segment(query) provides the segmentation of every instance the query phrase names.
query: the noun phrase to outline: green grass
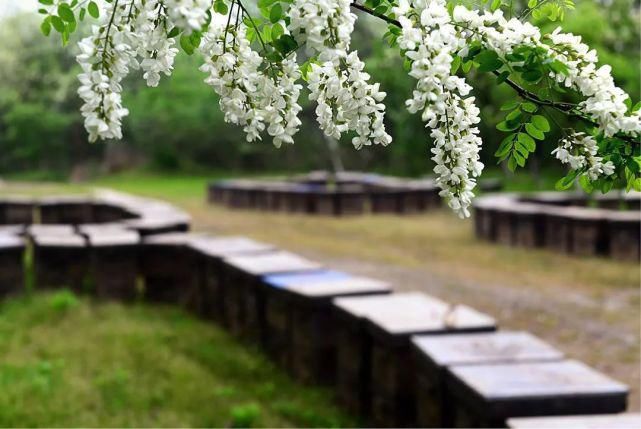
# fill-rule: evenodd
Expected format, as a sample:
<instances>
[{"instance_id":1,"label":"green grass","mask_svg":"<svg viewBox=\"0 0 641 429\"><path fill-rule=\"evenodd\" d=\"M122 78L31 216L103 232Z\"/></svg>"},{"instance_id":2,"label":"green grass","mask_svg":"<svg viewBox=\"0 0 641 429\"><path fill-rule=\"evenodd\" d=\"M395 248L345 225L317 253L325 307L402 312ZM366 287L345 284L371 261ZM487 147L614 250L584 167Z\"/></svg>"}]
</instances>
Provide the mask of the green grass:
<instances>
[{"instance_id":1,"label":"green grass","mask_svg":"<svg viewBox=\"0 0 641 429\"><path fill-rule=\"evenodd\" d=\"M273 427L348 426L357 424L332 404L330 392L316 388L303 387L293 382L256 350L248 346L240 344L214 325L191 317L178 309L137 304L129 306L113 303L98 304L65 291L46 294L40 293L8 300L0 305L0 426L97 427L195 427L264 426Z\"/></svg>"}]
</instances>

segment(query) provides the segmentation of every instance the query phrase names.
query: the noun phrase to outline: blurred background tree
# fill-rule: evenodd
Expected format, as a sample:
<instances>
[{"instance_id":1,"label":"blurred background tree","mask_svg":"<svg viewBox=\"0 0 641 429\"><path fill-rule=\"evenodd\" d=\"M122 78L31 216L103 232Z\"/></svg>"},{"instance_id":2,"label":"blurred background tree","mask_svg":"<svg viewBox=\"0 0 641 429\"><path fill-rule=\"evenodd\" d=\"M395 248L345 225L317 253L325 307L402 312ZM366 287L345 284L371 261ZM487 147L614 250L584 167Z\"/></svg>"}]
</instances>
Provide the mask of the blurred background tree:
<instances>
[{"instance_id":1,"label":"blurred background tree","mask_svg":"<svg viewBox=\"0 0 641 429\"><path fill-rule=\"evenodd\" d=\"M238 129L224 122L214 93L202 82L204 76L198 69L200 58L178 54L173 79L163 79L158 88L148 88L134 78L126 82L125 103L131 112L125 123L123 142L88 144L78 111L80 102L75 93L77 68L72 49L63 49L56 38L45 38L40 34L38 17L33 14L19 14L4 19L0 28L0 125L0 175L28 172L44 178L72 177L80 179L103 173L137 167L161 170L200 172L215 170L231 173L300 171L317 168L330 168L330 153L322 134L314 123L313 103L304 104L303 126L297 137L297 144L275 149L269 141L246 143ZM344 167L412 176L429 174L431 170L429 137L419 117L408 113L403 105L415 83L402 70L402 60L380 40L386 28L368 16L359 20L353 45L366 60L368 71L387 93L387 126L395 142L386 148L370 147L356 152L346 138L339 146ZM602 62L612 65L616 82L638 101L640 88L640 59L639 6L632 0L597 1L580 1L575 10L567 13L563 25L564 30L581 35L589 45L596 49ZM499 119L498 107L515 96L509 88L493 84L488 76L479 76L472 82L482 110L481 132L484 141L483 160L487 167L498 172L493 155L503 136L494 128ZM566 123L559 115L554 131L528 164L537 178L541 170L562 169L549 154ZM557 23L545 23L543 31L552 31Z\"/></svg>"}]
</instances>

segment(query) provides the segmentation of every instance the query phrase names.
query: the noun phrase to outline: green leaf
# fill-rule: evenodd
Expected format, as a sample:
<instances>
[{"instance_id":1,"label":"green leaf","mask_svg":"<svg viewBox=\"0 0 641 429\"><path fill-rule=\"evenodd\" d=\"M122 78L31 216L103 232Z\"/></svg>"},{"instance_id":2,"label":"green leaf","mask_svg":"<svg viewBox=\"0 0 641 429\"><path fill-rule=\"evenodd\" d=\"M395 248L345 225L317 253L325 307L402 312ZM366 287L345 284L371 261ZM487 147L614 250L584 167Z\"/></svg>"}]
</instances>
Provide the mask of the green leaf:
<instances>
[{"instance_id":1,"label":"green leaf","mask_svg":"<svg viewBox=\"0 0 641 429\"><path fill-rule=\"evenodd\" d=\"M544 116L538 115L534 115L531 119L532 124L541 131L546 132L550 131L550 126L548 121Z\"/></svg>"},{"instance_id":2,"label":"green leaf","mask_svg":"<svg viewBox=\"0 0 641 429\"><path fill-rule=\"evenodd\" d=\"M63 21L70 22L70 23L75 22L75 17L73 12L69 6L69 5L65 3L61 3L58 7L57 12L58 10L58 14Z\"/></svg>"},{"instance_id":3,"label":"green leaf","mask_svg":"<svg viewBox=\"0 0 641 429\"><path fill-rule=\"evenodd\" d=\"M535 142L528 134L520 132L517 138L519 142L523 144L524 148L525 146L529 152L534 152L536 149L536 144Z\"/></svg>"},{"instance_id":4,"label":"green leaf","mask_svg":"<svg viewBox=\"0 0 641 429\"><path fill-rule=\"evenodd\" d=\"M528 134L534 138L538 140L544 140L545 137L543 132L536 127L532 124L528 122L525 126L525 128Z\"/></svg>"},{"instance_id":5,"label":"green leaf","mask_svg":"<svg viewBox=\"0 0 641 429\"><path fill-rule=\"evenodd\" d=\"M586 193L590 193L592 192L594 188L588 176L587 175L583 175L579 177L579 183L582 188Z\"/></svg>"},{"instance_id":6,"label":"green leaf","mask_svg":"<svg viewBox=\"0 0 641 429\"><path fill-rule=\"evenodd\" d=\"M169 32L167 35L168 38L173 38L179 35L180 33L180 29L177 27L173 27Z\"/></svg>"},{"instance_id":7,"label":"green leaf","mask_svg":"<svg viewBox=\"0 0 641 429\"><path fill-rule=\"evenodd\" d=\"M530 83L536 83L541 80L543 76L540 70L534 69L530 70L528 70L522 73L522 78L526 81Z\"/></svg>"},{"instance_id":8,"label":"green leaf","mask_svg":"<svg viewBox=\"0 0 641 429\"><path fill-rule=\"evenodd\" d=\"M557 190L562 191L569 189L573 184L578 174L578 171L574 170L567 175L556 182L555 187Z\"/></svg>"},{"instance_id":9,"label":"green leaf","mask_svg":"<svg viewBox=\"0 0 641 429\"><path fill-rule=\"evenodd\" d=\"M39 0L39 3L46 5L53 5L53 0Z\"/></svg>"},{"instance_id":10,"label":"green leaf","mask_svg":"<svg viewBox=\"0 0 641 429\"><path fill-rule=\"evenodd\" d=\"M284 30L281 24L277 23L272 26L271 32L272 40L276 40L277 39L284 34Z\"/></svg>"},{"instance_id":11,"label":"green leaf","mask_svg":"<svg viewBox=\"0 0 641 429\"><path fill-rule=\"evenodd\" d=\"M63 33L65 29L65 25L63 21L58 16L54 15L53 14L50 18L51 23L54 29L60 33Z\"/></svg>"},{"instance_id":12,"label":"green leaf","mask_svg":"<svg viewBox=\"0 0 641 429\"><path fill-rule=\"evenodd\" d=\"M45 36L49 36L49 35L51 31L51 24L49 19L48 17L44 19L40 26L41 31Z\"/></svg>"},{"instance_id":13,"label":"green leaf","mask_svg":"<svg viewBox=\"0 0 641 429\"><path fill-rule=\"evenodd\" d=\"M506 116L505 120L509 122L517 121L521 116L522 115L519 109L515 109Z\"/></svg>"},{"instance_id":14,"label":"green leaf","mask_svg":"<svg viewBox=\"0 0 641 429\"><path fill-rule=\"evenodd\" d=\"M87 7L87 11L91 17L95 18L95 19L99 18L100 13L97 5L94 1L90 1Z\"/></svg>"},{"instance_id":15,"label":"green leaf","mask_svg":"<svg viewBox=\"0 0 641 429\"><path fill-rule=\"evenodd\" d=\"M479 63L478 71L485 72L489 72L497 70L504 64L499 58L495 51L485 50L480 53L475 57L475 61Z\"/></svg>"},{"instance_id":16,"label":"green leaf","mask_svg":"<svg viewBox=\"0 0 641 429\"><path fill-rule=\"evenodd\" d=\"M194 48L191 43L190 37L185 35L181 35L179 43L184 52L188 54L188 55L192 55L194 52Z\"/></svg>"},{"instance_id":17,"label":"green leaf","mask_svg":"<svg viewBox=\"0 0 641 429\"><path fill-rule=\"evenodd\" d=\"M451 73L453 76L457 72L461 65L462 61L461 57L457 55L455 55L451 64Z\"/></svg>"},{"instance_id":18,"label":"green leaf","mask_svg":"<svg viewBox=\"0 0 641 429\"><path fill-rule=\"evenodd\" d=\"M214 4L214 11L219 14L223 15L227 15L228 11L228 7L226 3L222 0L216 0Z\"/></svg>"},{"instance_id":19,"label":"green leaf","mask_svg":"<svg viewBox=\"0 0 641 429\"><path fill-rule=\"evenodd\" d=\"M271 8L269 17L271 22L274 23L278 22L282 17L282 6L279 4L281 3L277 3Z\"/></svg>"},{"instance_id":20,"label":"green leaf","mask_svg":"<svg viewBox=\"0 0 641 429\"><path fill-rule=\"evenodd\" d=\"M517 166L517 162L514 157L510 157L508 161L508 169L512 172L514 172L516 170Z\"/></svg>"},{"instance_id":21,"label":"green leaf","mask_svg":"<svg viewBox=\"0 0 641 429\"><path fill-rule=\"evenodd\" d=\"M500 107L501 112L502 111L512 110L515 109L518 105L519 107L519 102L517 101L509 101L505 103Z\"/></svg>"},{"instance_id":22,"label":"green leaf","mask_svg":"<svg viewBox=\"0 0 641 429\"><path fill-rule=\"evenodd\" d=\"M515 130L519 127L519 123L512 123L504 121L503 121L498 124L497 124L496 128L501 131L506 131L506 132Z\"/></svg>"},{"instance_id":23,"label":"green leaf","mask_svg":"<svg viewBox=\"0 0 641 429\"><path fill-rule=\"evenodd\" d=\"M491 11L496 11L501 5L501 0L492 0L491 7L490 6Z\"/></svg>"},{"instance_id":24,"label":"green leaf","mask_svg":"<svg viewBox=\"0 0 641 429\"><path fill-rule=\"evenodd\" d=\"M536 112L538 108L534 103L528 102L526 102L521 105L521 109L527 112L532 113Z\"/></svg>"}]
</instances>

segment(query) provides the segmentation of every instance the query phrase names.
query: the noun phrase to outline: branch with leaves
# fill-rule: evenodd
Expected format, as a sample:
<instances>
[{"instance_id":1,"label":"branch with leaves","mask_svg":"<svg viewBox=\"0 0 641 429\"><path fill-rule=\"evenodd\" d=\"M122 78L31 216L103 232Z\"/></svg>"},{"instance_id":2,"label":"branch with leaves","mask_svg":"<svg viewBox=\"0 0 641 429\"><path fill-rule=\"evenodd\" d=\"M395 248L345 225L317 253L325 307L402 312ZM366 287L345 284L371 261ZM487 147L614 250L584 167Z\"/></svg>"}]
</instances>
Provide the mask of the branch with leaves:
<instances>
[{"instance_id":1,"label":"branch with leaves","mask_svg":"<svg viewBox=\"0 0 641 429\"><path fill-rule=\"evenodd\" d=\"M449 206L461 216L468 216L476 180L484 168L478 157L482 146L477 124L481 121L470 81L483 72L494 75L497 85L508 85L518 98L500 108L506 115L496 128L506 134L495 155L512 170L525 165L528 158L551 130L555 111L576 121L576 129L562 130L565 136L551 151L571 172L559 181L558 188L569 188L577 179L586 191L597 189L606 192L613 187L641 190L641 115L638 104L633 107L629 96L615 85L608 66L600 66L595 52L577 37L557 30L545 35L527 19L563 20L565 10L573 8L572 0L531 0L518 11L498 0L493 0L476 10L438 0L218 0L106 0L100 5L94 1L40 0L44 18L41 29L46 36L55 28L65 44L80 22L88 16L98 21L90 36L80 42L82 54L77 57L83 69L79 93L85 102L82 111L91 140L121 137L121 120L128 112L121 104L121 81L132 69L141 68L148 85L157 86L162 74L170 76L178 46L188 54L200 53L204 59L205 82L217 92L226 121L241 126L250 142L269 134L275 144L292 143L300 126L298 101L303 84L307 84L321 130L330 137L350 136L356 149L371 144L388 145L393 139L385 130L385 94L371 78L358 54L349 48L358 11L384 21L389 28L383 37L392 49L398 49L406 70L417 82L406 103L410 112L420 114L430 134L437 181Z\"/></svg>"}]
</instances>

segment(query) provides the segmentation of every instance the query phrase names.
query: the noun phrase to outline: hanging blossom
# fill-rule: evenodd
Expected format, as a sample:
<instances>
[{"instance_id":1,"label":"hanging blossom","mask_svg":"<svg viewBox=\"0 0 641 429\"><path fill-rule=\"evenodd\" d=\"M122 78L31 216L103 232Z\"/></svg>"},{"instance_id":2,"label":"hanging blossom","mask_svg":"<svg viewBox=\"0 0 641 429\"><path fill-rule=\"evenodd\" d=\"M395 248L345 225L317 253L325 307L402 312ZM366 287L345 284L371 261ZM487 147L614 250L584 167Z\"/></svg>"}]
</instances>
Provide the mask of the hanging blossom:
<instances>
[{"instance_id":1,"label":"hanging blossom","mask_svg":"<svg viewBox=\"0 0 641 429\"><path fill-rule=\"evenodd\" d=\"M575 89L587 99L579 103L579 108L586 116L599 124L599 130L607 137L622 133L639 137L641 133L641 121L638 114L628 114L625 102L629 97L624 91L615 85L611 73L611 67L607 65L597 67L598 58L596 52L581 42L581 37L566 33L561 33L559 28L550 34L542 36L538 28L526 22L522 22L516 18L506 20L501 10L480 13L459 5L454 8L453 20L459 26L461 38L480 42L486 47L495 51L499 56L504 57L519 46L526 45L539 47L545 50L550 59L556 60L567 66L567 74L550 71L550 76L567 87ZM551 44L545 43L547 39Z\"/></svg>"},{"instance_id":2,"label":"hanging blossom","mask_svg":"<svg viewBox=\"0 0 641 429\"><path fill-rule=\"evenodd\" d=\"M78 94L84 102L81 112L85 119L85 127L89 134L89 140L93 142L99 139L122 139L121 120L128 114L128 110L122 106L121 91L122 93L121 81L128 74L130 67L138 67L131 44L130 30L127 23L128 15L122 6L116 2L104 4L101 25L92 27L92 34L79 42L80 53L76 58L82 70L78 77L81 84L78 90Z\"/></svg>"},{"instance_id":3,"label":"hanging blossom","mask_svg":"<svg viewBox=\"0 0 641 429\"><path fill-rule=\"evenodd\" d=\"M366 145L376 144L387 145L393 140L386 132L384 122L385 107L382 101L386 94L381 91L378 83L373 84L369 83L370 75L363 71L364 63L360 60L356 51L349 52L350 43L356 17L350 10L350 0L295 0L290 9L290 22L288 29L301 45L305 45L308 55L318 55L318 64L311 64L308 79L311 99L317 101L316 115L320 128L329 136L339 139L343 133L353 131L357 134L352 140L353 145L358 149Z\"/></svg>"},{"instance_id":4,"label":"hanging blossom","mask_svg":"<svg viewBox=\"0 0 641 429\"><path fill-rule=\"evenodd\" d=\"M480 123L479 110L474 104L475 98L469 96L471 88L463 78L451 75L452 55L464 46L464 41L457 37L457 31L450 21L450 17L444 0L401 0L394 11L403 29L398 39L400 47L411 62L410 76L418 80L411 99L407 100L406 105L411 113L421 112L422 119L431 130L431 136L434 140L434 146L431 150L433 155L432 159L436 164L434 171L437 176L436 182L441 189L440 194L460 217L468 217L474 188L476 183L475 177L480 175L484 166L479 160L479 151L482 144L476 124Z\"/></svg>"},{"instance_id":5,"label":"hanging blossom","mask_svg":"<svg viewBox=\"0 0 641 429\"><path fill-rule=\"evenodd\" d=\"M184 32L184 34L188 35L195 31L201 30L208 20L208 11L212 5L212 0L164 0L169 17L173 24Z\"/></svg>"},{"instance_id":6,"label":"hanging blossom","mask_svg":"<svg viewBox=\"0 0 641 429\"><path fill-rule=\"evenodd\" d=\"M574 134L560 141L559 146L551 153L564 164L568 164L572 170L583 170L586 175L593 181L605 176L609 176L613 174L615 169L613 163L610 161L603 162L603 158L598 155L598 146L595 138L584 133L574 133Z\"/></svg>"},{"instance_id":7,"label":"hanging blossom","mask_svg":"<svg viewBox=\"0 0 641 429\"><path fill-rule=\"evenodd\" d=\"M300 77L295 54L278 64L269 63L263 68L263 58L251 48L244 24L240 23L227 30L222 25L212 22L208 31L205 33L199 49L206 62L199 68L208 75L204 82L213 87L220 98L220 106L226 121L243 127L248 141L254 141L261 138L261 133L266 130L271 135L276 146L280 146L282 142L293 143L293 136L298 130L301 123L297 116L301 109L298 101L301 85L296 83Z\"/></svg>"},{"instance_id":8,"label":"hanging blossom","mask_svg":"<svg viewBox=\"0 0 641 429\"><path fill-rule=\"evenodd\" d=\"M173 69L174 61L178 49L174 47L176 40L167 37L166 30L168 24L165 6L160 0L135 0L134 4L137 12L131 23L132 29L131 34L132 43L136 48L136 53L140 59L140 66L143 71L143 76L148 86L155 87L159 84L161 73L170 76Z\"/></svg>"}]
</instances>

